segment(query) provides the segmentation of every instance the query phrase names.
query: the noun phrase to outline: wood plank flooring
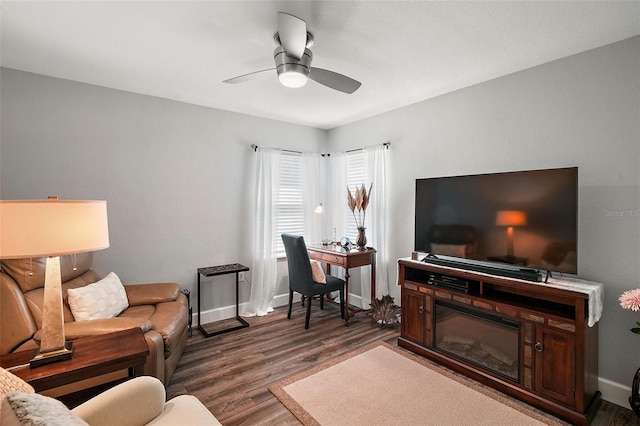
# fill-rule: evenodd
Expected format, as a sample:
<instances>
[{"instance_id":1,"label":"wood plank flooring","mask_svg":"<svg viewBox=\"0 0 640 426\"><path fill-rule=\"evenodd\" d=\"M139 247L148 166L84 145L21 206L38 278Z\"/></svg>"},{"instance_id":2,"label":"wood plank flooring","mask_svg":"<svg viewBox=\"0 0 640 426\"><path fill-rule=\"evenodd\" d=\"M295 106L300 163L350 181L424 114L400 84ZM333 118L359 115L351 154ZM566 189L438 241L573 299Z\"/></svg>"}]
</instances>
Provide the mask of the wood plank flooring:
<instances>
[{"instance_id":1,"label":"wood plank flooring","mask_svg":"<svg viewBox=\"0 0 640 426\"><path fill-rule=\"evenodd\" d=\"M274 312L264 317L246 318L251 327L205 339L195 327L167 390L168 398L183 394L194 394L225 426L238 425L300 425L299 421L267 390L269 386L297 373L304 371L336 356L344 354L380 339L396 346L400 327L376 327L365 314L361 313L351 320L349 327L345 327L337 306L326 303L324 310L320 310L316 299L312 308L310 329L304 330L304 311L299 302L295 304L291 320L286 319L286 307L276 308ZM631 410L604 401L592 425L600 426L640 425L640 419L633 414ZM229 320L227 324L220 324L222 328L236 324L234 320Z\"/></svg>"}]
</instances>

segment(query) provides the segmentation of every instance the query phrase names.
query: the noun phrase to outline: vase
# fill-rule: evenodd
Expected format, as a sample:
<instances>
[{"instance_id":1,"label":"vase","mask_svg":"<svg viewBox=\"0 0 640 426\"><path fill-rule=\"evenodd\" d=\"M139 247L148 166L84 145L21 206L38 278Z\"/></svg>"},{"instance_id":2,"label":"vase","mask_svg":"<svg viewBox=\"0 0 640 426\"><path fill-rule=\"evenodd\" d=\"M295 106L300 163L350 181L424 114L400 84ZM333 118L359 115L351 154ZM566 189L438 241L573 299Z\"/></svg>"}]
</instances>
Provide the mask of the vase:
<instances>
[{"instance_id":1,"label":"vase","mask_svg":"<svg viewBox=\"0 0 640 426\"><path fill-rule=\"evenodd\" d=\"M366 245L367 241L365 233L366 229L365 227L357 227L358 232L358 236L356 242L357 248L360 250L364 250Z\"/></svg>"},{"instance_id":2,"label":"vase","mask_svg":"<svg viewBox=\"0 0 640 426\"><path fill-rule=\"evenodd\" d=\"M640 367L636 372L632 384L632 393L629 398L629 402L632 409L634 413L638 416L640 416Z\"/></svg>"}]
</instances>

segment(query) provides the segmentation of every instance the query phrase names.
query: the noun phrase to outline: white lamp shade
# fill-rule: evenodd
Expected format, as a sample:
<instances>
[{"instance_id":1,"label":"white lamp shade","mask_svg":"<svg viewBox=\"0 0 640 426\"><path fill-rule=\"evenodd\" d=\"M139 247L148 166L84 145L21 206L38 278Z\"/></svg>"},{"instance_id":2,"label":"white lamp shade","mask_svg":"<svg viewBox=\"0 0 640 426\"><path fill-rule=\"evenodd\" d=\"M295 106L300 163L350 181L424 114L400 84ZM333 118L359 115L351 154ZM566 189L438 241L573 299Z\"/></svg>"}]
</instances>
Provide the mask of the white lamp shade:
<instances>
[{"instance_id":1,"label":"white lamp shade","mask_svg":"<svg viewBox=\"0 0 640 426\"><path fill-rule=\"evenodd\" d=\"M5 201L0 199L0 258L9 259L50 256L58 256L100 250L109 247L109 240L106 201L37 200Z\"/></svg>"}]
</instances>

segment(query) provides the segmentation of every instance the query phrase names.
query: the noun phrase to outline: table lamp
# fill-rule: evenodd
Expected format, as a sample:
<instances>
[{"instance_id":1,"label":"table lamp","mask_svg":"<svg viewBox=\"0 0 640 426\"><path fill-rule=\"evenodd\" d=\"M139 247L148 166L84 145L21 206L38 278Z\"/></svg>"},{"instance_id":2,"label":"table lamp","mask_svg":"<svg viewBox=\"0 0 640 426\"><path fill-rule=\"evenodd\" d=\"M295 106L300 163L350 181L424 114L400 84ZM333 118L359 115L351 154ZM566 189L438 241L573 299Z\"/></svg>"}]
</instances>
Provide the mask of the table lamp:
<instances>
[{"instance_id":1,"label":"table lamp","mask_svg":"<svg viewBox=\"0 0 640 426\"><path fill-rule=\"evenodd\" d=\"M31 367L71 358L73 350L71 341L65 342L63 302L60 263L59 256L100 250L109 247L108 227L106 201L75 201L59 200L54 196L46 200L32 200L10 201L0 200L0 259L14 259L46 257L42 326L40 347L36 350L30 363Z\"/></svg>"},{"instance_id":2,"label":"table lamp","mask_svg":"<svg viewBox=\"0 0 640 426\"><path fill-rule=\"evenodd\" d=\"M314 210L314 213L322 215L321 216L321 235L325 235L326 227L326 216L324 211L324 207L322 203L319 203ZM329 237L325 236L323 236L321 241L322 245L326 246L334 242Z\"/></svg>"},{"instance_id":3,"label":"table lamp","mask_svg":"<svg viewBox=\"0 0 640 426\"><path fill-rule=\"evenodd\" d=\"M515 260L514 252L513 237L514 231L513 226L522 226L527 225L527 217L525 211L511 210L499 210L496 215L496 226L507 226L507 254L505 258L511 261Z\"/></svg>"}]
</instances>

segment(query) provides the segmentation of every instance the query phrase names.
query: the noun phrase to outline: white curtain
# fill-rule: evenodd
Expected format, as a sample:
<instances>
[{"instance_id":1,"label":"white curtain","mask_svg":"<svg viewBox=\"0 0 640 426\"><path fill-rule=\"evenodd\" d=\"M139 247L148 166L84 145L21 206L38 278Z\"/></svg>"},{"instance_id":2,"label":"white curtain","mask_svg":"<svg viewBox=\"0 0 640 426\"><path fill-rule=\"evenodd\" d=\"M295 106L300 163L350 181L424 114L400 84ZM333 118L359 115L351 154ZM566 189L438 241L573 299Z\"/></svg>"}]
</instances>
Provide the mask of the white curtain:
<instances>
[{"instance_id":1,"label":"white curtain","mask_svg":"<svg viewBox=\"0 0 640 426\"><path fill-rule=\"evenodd\" d=\"M345 219L348 208L347 203L346 155L343 153L332 154L329 158L329 189L327 199L327 209L331 236L333 239L335 230L335 235L337 242L346 232L346 226Z\"/></svg>"},{"instance_id":2,"label":"white curtain","mask_svg":"<svg viewBox=\"0 0 640 426\"><path fill-rule=\"evenodd\" d=\"M366 220L366 228L367 246L373 247L377 250L376 259L376 293L374 297L379 298L383 295L389 294L387 225L389 216L387 205L386 159L387 149L384 144L363 148L365 176L364 181L368 190L369 183L373 183L370 203L367 209ZM348 213L346 189L347 185L347 163L346 154L342 153L331 154L329 162L330 189L329 206L331 213L331 223L336 229L338 239L346 233L346 220ZM371 301L371 270L368 266L360 269L361 273L362 299L363 307L367 307ZM332 273L341 277L345 277L341 267L337 271L333 270Z\"/></svg>"},{"instance_id":3,"label":"white curtain","mask_svg":"<svg viewBox=\"0 0 640 426\"><path fill-rule=\"evenodd\" d=\"M251 293L249 302L242 312L243 316L262 316L272 312L277 282L277 209L279 204L280 170L281 149L258 148L256 155L255 211L254 212L255 224ZM303 209L306 241L316 243L325 237L334 237L338 240L346 233L347 201L346 192L347 182L346 155L342 153L332 154L328 159L328 163L322 161L322 157L316 153L302 153L303 179ZM377 251L376 259L377 263L376 273L377 289L375 298L389 293L388 264L387 222L388 218L386 192L386 148L380 145L363 149L365 164L365 182L373 182L373 189L370 203L367 210L367 245L375 247ZM370 268L362 268L362 300L365 307L370 303ZM343 268L333 268L332 273L338 276L344 276ZM325 211L321 214L313 212L321 201ZM330 189L324 195L322 188Z\"/></svg>"},{"instance_id":4,"label":"white curtain","mask_svg":"<svg viewBox=\"0 0 640 426\"><path fill-rule=\"evenodd\" d=\"M281 150L276 149L258 148L256 154L257 161L255 195L255 210L254 214L255 224L251 293L249 302L241 315L246 316L263 316L273 311L273 305L277 281L277 253L275 236L277 223L275 219L277 214L276 210L279 203L280 157Z\"/></svg>"},{"instance_id":5,"label":"white curtain","mask_svg":"<svg viewBox=\"0 0 640 426\"><path fill-rule=\"evenodd\" d=\"M376 295L372 295L377 298L389 294L388 263L388 246L387 233L389 213L387 206L386 158L387 149L383 144L364 148L366 181L373 183L370 203L367 209L367 235L368 245L373 247L377 250L376 259ZM370 289L370 268L362 268L362 290L364 306L369 306L367 300L371 294Z\"/></svg>"},{"instance_id":6,"label":"white curtain","mask_svg":"<svg viewBox=\"0 0 640 426\"><path fill-rule=\"evenodd\" d=\"M339 242L342 236L346 235L346 225L345 220L347 209L347 199L346 190L347 186L346 171L346 155L343 153L332 153L328 159L328 182L329 190L328 190L326 211L331 234L330 235L334 242ZM332 266L331 271L332 275L344 279L345 274L343 268Z\"/></svg>"},{"instance_id":7,"label":"white curtain","mask_svg":"<svg viewBox=\"0 0 640 426\"><path fill-rule=\"evenodd\" d=\"M323 224L327 213L324 209L322 213L315 213L316 207L322 202L321 195L321 185L323 184L321 178L321 161L322 157L316 153L302 153L303 189L303 197L304 233L305 242L310 243L319 243L323 237L324 228Z\"/></svg>"}]
</instances>

